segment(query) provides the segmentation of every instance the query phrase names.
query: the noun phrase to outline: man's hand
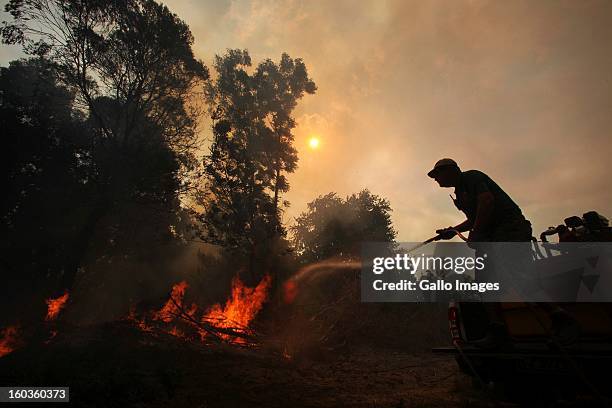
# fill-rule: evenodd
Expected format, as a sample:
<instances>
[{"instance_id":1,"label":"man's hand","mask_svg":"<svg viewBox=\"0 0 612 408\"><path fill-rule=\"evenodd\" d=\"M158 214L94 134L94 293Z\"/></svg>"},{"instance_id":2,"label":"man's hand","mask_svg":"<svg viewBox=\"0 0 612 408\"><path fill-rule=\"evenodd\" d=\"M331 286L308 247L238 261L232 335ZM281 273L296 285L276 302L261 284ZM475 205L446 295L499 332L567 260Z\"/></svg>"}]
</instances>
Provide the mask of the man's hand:
<instances>
[{"instance_id":1,"label":"man's hand","mask_svg":"<svg viewBox=\"0 0 612 408\"><path fill-rule=\"evenodd\" d=\"M449 240L453 238L457 233L454 227L447 227L449 228L444 228L436 230L436 232L438 235L437 239L445 240Z\"/></svg>"}]
</instances>

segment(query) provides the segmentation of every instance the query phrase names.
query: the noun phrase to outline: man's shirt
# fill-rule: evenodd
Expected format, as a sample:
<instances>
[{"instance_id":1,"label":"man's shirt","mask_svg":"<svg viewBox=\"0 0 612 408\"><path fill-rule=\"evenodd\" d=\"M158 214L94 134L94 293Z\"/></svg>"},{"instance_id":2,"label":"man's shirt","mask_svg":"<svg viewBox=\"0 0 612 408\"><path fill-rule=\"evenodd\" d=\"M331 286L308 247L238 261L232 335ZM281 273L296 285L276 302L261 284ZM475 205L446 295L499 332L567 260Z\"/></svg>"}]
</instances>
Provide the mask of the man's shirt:
<instances>
[{"instance_id":1,"label":"man's shirt","mask_svg":"<svg viewBox=\"0 0 612 408\"><path fill-rule=\"evenodd\" d=\"M480 193L489 192L494 196L493 210L489 224L486 229L490 231L502 224L524 219L521 211L518 206L503 189L489 177L481 171L475 170L470 170L462 172L459 184L455 189L456 198L455 203L458 209L465 213L468 219L473 223L476 217L477 205L477 198Z\"/></svg>"}]
</instances>

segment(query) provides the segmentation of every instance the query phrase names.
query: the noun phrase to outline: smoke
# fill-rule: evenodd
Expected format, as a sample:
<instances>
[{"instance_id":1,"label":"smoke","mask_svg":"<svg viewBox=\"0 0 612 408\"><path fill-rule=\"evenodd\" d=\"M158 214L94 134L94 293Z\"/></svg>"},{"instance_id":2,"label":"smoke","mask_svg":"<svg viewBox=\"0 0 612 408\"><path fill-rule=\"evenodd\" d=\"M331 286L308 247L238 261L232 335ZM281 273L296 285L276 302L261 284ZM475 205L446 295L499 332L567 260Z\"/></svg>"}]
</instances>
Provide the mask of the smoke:
<instances>
[{"instance_id":1,"label":"smoke","mask_svg":"<svg viewBox=\"0 0 612 408\"><path fill-rule=\"evenodd\" d=\"M447 304L387 304L361 303L359 274L362 262L335 258L307 265L299 269L293 277L286 281L283 287L283 303L268 320L274 325L274 335L268 339L285 357L299 364L304 361L336 359L359 347L373 347L394 348L418 352L429 350L432 345L446 345L449 341L446 316Z\"/></svg>"},{"instance_id":2,"label":"smoke","mask_svg":"<svg viewBox=\"0 0 612 408\"><path fill-rule=\"evenodd\" d=\"M91 324L116 320L126 316L131 308L146 310L156 310L166 301L173 285L181 281L187 281L190 286L190 301L196 301L201 304L208 305L225 298L229 290L230 280L233 275L219 264L219 249L211 245L190 243L181 245L151 246L150 257L136 260L128 258L107 260L102 258L86 265L81 269L71 296L71 302L64 318L75 324Z\"/></svg>"},{"instance_id":3,"label":"smoke","mask_svg":"<svg viewBox=\"0 0 612 408\"><path fill-rule=\"evenodd\" d=\"M438 1L369 1L356 8L353 1L273 1L192 2L173 0L168 5L189 23L196 39L194 48L198 56L211 61L214 54L237 45L249 50L254 60L278 56L282 51L303 58L319 89L316 95L307 98L296 108L296 145L300 158L299 169L288 178L293 187L284 197L294 204L284 213L287 221L300 214L312 198L331 190L344 195L368 187L388 198L394 208L393 219L401 241L418 241L439 227L460 222L460 217L446 194L424 175L440 157L454 157L463 167L483 170L501 185L522 208L539 232L571 215L592 209L611 214L612 190L608 187L607 162L612 146L608 137L612 119L608 112L612 96L609 74L612 68L609 40L612 36L612 3L604 1ZM307 150L307 139L313 134L319 134L323 146L315 153Z\"/></svg>"}]
</instances>

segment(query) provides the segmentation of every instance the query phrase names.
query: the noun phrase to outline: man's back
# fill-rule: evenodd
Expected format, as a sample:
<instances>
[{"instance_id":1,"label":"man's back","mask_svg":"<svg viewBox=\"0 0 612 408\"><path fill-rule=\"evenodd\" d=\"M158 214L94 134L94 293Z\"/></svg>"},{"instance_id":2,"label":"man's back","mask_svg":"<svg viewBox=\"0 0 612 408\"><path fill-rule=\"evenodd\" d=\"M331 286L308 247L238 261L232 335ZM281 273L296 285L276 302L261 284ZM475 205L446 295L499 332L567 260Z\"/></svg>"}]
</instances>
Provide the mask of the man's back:
<instances>
[{"instance_id":1,"label":"man's back","mask_svg":"<svg viewBox=\"0 0 612 408\"><path fill-rule=\"evenodd\" d=\"M494 196L493 212L491 216L491 223L488 229L493 230L503 224L524 220L523 214L518 206L504 190L488 176L483 172L476 170L469 170L461 173L460 181L455 190L457 198L456 204L466 215L470 220L474 220L476 216L478 194L489 192Z\"/></svg>"}]
</instances>

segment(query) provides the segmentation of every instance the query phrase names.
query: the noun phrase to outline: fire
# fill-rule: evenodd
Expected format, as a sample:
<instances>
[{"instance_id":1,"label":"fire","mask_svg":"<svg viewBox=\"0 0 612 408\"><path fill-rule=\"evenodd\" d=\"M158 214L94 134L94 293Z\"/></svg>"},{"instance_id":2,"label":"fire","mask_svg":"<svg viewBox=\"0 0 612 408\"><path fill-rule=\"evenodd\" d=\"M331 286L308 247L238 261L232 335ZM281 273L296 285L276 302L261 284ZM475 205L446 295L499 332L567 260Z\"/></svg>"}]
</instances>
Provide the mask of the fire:
<instances>
[{"instance_id":1,"label":"fire","mask_svg":"<svg viewBox=\"0 0 612 408\"><path fill-rule=\"evenodd\" d=\"M203 321L207 320L213 323L216 327L225 328L247 328L250 323L260 310L267 299L267 295L271 280L270 276L266 275L255 288L249 288L236 276L232 282L232 292L230 297L223 308L218 304L213 305L202 318Z\"/></svg>"},{"instance_id":2,"label":"fire","mask_svg":"<svg viewBox=\"0 0 612 408\"><path fill-rule=\"evenodd\" d=\"M48 339L44 341L45 344L49 344L57 335L58 334L57 330L51 330L49 335Z\"/></svg>"},{"instance_id":3,"label":"fire","mask_svg":"<svg viewBox=\"0 0 612 408\"><path fill-rule=\"evenodd\" d=\"M14 351L18 344L18 326L10 326L0 332L0 358Z\"/></svg>"},{"instance_id":4,"label":"fire","mask_svg":"<svg viewBox=\"0 0 612 408\"><path fill-rule=\"evenodd\" d=\"M219 328L246 330L251 322L260 310L267 299L268 290L271 282L270 276L266 275L255 288L248 288L237 276L233 279L231 296L222 308L220 304L213 305L202 317L202 322L208 322ZM244 344L246 339L226 334L220 334L223 339L240 344Z\"/></svg>"},{"instance_id":5,"label":"fire","mask_svg":"<svg viewBox=\"0 0 612 408\"><path fill-rule=\"evenodd\" d=\"M69 297L69 293L67 292L61 296L57 298L53 299L51 298L46 301L48 309L47 314L45 320L50 321L55 320L63 308L64 308Z\"/></svg>"},{"instance_id":6,"label":"fire","mask_svg":"<svg viewBox=\"0 0 612 408\"><path fill-rule=\"evenodd\" d=\"M0 331L0 357L4 356L14 351L18 347L22 345L22 342L19 337L19 328L16 326L10 326ZM47 308L47 313L45 317L45 321L51 321L56 319L61 311L65 308L70 293L66 292L58 298L51 298L46 300ZM49 343L57 334L57 330L51 330L49 338L44 343Z\"/></svg>"},{"instance_id":7,"label":"fire","mask_svg":"<svg viewBox=\"0 0 612 408\"><path fill-rule=\"evenodd\" d=\"M293 303L296 298L298 294L298 288L297 284L295 280L292 279L287 281L283 284L283 300L286 304L290 304Z\"/></svg>"},{"instance_id":8,"label":"fire","mask_svg":"<svg viewBox=\"0 0 612 408\"><path fill-rule=\"evenodd\" d=\"M174 322L176 318L182 314L192 318L197 311L197 305L193 304L189 309L185 310L183 304L183 299L188 285L186 281L181 281L173 286L170 297L168 300L160 310L152 314L152 319L168 323ZM168 333L176 337L186 337L184 331L175 326L170 329ZM146 324L142 320L140 324L146 327Z\"/></svg>"},{"instance_id":9,"label":"fire","mask_svg":"<svg viewBox=\"0 0 612 408\"><path fill-rule=\"evenodd\" d=\"M175 317L179 314L182 307L184 295L188 285L186 281L182 281L174 285L171 292L170 298L159 311L153 313L153 320L160 320L167 323L173 321Z\"/></svg>"},{"instance_id":10,"label":"fire","mask_svg":"<svg viewBox=\"0 0 612 408\"><path fill-rule=\"evenodd\" d=\"M288 346L286 344L283 349L282 355L284 359L291 360L292 358L292 356L289 352Z\"/></svg>"},{"instance_id":11,"label":"fire","mask_svg":"<svg viewBox=\"0 0 612 408\"><path fill-rule=\"evenodd\" d=\"M248 287L237 277L232 280L232 294L223 307L219 304L215 304L199 317L198 306L192 303L190 307L185 306L184 297L189 285L184 280L173 286L168 300L159 310L148 314L141 318L136 316L135 309L131 309L127 319L144 331L153 332L155 327L161 323L173 325L169 327L162 327L162 331L177 337L188 338L198 337L204 341L208 335L206 326L221 329L227 329L231 333L224 332L219 334L220 338L233 343L246 344L245 340L238 335L248 333L248 326L260 310L267 298L271 280L270 276L266 275L256 287L252 288ZM236 335L232 335L235 331Z\"/></svg>"},{"instance_id":12,"label":"fire","mask_svg":"<svg viewBox=\"0 0 612 408\"><path fill-rule=\"evenodd\" d=\"M146 332L152 330L150 326L145 322L145 319L137 317L134 307L131 307L128 315L126 320L130 321L137 327L141 330Z\"/></svg>"}]
</instances>

